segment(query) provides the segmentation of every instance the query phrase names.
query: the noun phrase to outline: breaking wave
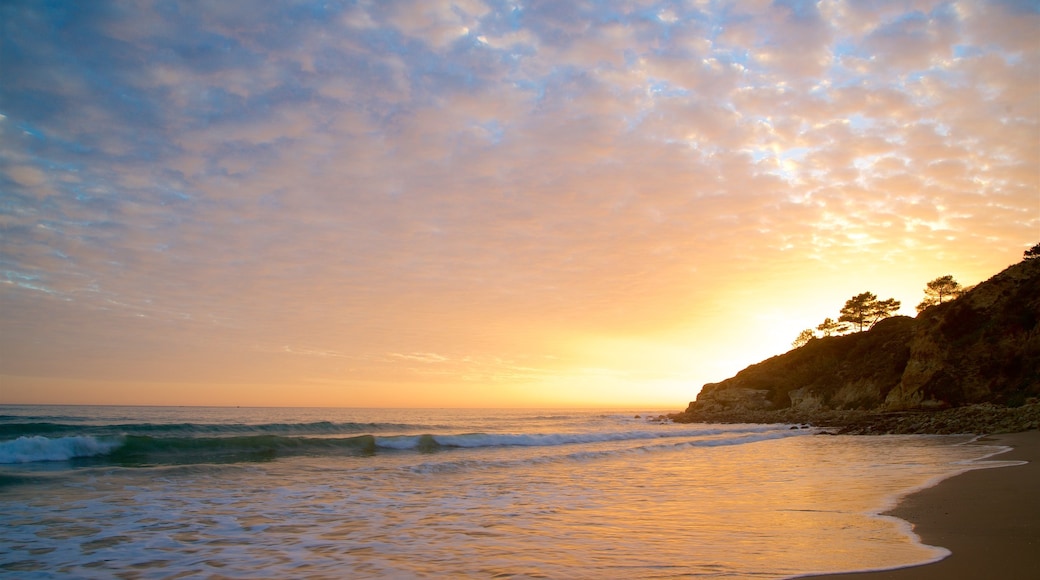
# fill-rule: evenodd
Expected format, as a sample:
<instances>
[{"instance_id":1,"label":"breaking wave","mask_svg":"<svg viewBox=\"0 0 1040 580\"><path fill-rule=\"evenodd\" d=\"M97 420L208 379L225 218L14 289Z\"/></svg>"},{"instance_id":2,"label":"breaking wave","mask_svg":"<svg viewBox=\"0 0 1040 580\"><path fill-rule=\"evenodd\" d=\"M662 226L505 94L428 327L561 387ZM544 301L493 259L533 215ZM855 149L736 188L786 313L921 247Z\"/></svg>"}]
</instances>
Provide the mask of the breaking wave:
<instances>
[{"instance_id":1,"label":"breaking wave","mask_svg":"<svg viewBox=\"0 0 1040 580\"><path fill-rule=\"evenodd\" d=\"M748 425L738 429L704 428L533 434L490 434L484 433L400 435L346 434L342 432L357 429L359 424L310 423L295 425L288 424L212 426L186 425L135 425L129 431L123 426L109 426L103 430L121 434L105 435L75 435L52 437L34 434L0 442L0 464L20 464L42 462L69 461L88 464L97 463L130 466L205 463L259 462L294 456L372 455L382 452L415 452L426 453L439 450L496 447L543 447L624 441L645 441L652 446L660 446L659 440L696 437L705 445L738 444L775 436L777 427L766 425ZM248 434L211 436L223 432ZM316 434L321 436L296 435L292 433ZM147 435L151 430L163 435Z\"/></svg>"},{"instance_id":2,"label":"breaking wave","mask_svg":"<svg viewBox=\"0 0 1040 580\"><path fill-rule=\"evenodd\" d=\"M0 438L16 436L39 435L82 435L99 436L144 434L156 436L171 435L189 436L208 435L249 435L260 434L283 435L315 435L358 434L419 429L432 426L394 423L342 423L326 421L303 423L236 424L194 423L137 423L86 425L81 423L47 422L22 422L0 423Z\"/></svg>"},{"instance_id":3,"label":"breaking wave","mask_svg":"<svg viewBox=\"0 0 1040 580\"><path fill-rule=\"evenodd\" d=\"M90 436L75 436L55 438L49 438L38 435L34 436L22 436L12 441L0 442L0 464L24 463L48 461L63 461L83 457L90 457L108 454L121 444L116 441L102 441Z\"/></svg>"}]
</instances>

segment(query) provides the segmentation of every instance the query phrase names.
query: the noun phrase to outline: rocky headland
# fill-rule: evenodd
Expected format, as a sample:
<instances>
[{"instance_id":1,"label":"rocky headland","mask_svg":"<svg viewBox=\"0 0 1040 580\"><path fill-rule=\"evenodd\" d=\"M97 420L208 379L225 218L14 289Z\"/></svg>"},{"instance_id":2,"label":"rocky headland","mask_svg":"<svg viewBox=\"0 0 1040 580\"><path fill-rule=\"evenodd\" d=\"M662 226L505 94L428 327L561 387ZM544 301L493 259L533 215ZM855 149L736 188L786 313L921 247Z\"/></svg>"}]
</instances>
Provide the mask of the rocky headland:
<instances>
[{"instance_id":1,"label":"rocky headland","mask_svg":"<svg viewBox=\"0 0 1040 580\"><path fill-rule=\"evenodd\" d=\"M863 332L813 339L803 346L751 366L724 382L707 384L685 411L667 417L676 422L717 422L796 423L830 427L839 433L1006 433L1040 428L1040 258L1017 263L953 300L927 308L915 318L900 316L885 319Z\"/></svg>"}]
</instances>

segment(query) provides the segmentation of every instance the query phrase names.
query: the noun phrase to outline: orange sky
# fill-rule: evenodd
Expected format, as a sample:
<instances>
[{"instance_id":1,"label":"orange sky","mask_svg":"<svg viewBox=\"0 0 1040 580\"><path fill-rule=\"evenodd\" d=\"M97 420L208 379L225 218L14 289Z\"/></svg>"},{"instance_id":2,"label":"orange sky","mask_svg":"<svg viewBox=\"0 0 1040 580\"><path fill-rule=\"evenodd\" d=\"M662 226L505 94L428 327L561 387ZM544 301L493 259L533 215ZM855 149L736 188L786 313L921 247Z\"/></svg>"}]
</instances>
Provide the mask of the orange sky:
<instances>
[{"instance_id":1,"label":"orange sky","mask_svg":"<svg viewBox=\"0 0 1040 580\"><path fill-rule=\"evenodd\" d=\"M747 365L787 350L798 332L836 314L846 299L865 290L900 300L911 316L928 280L946 274L973 285L1017 261L1040 237L1040 18L1032 2L885 1L868 10L857 2L437 2L281 3L11 5L1 10L4 78L0 93L0 403L376 406L629 406L681 409L705 383L723 380Z\"/></svg>"}]
</instances>

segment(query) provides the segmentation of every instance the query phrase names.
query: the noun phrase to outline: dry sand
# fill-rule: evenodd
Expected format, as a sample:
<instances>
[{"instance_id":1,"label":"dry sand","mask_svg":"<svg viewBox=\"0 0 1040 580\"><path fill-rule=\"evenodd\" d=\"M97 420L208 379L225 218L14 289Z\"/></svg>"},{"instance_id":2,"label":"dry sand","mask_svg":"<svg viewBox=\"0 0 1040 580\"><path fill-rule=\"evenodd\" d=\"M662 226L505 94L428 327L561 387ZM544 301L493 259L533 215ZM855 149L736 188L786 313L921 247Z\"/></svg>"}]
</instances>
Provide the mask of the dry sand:
<instances>
[{"instance_id":1,"label":"dry sand","mask_svg":"<svg viewBox=\"0 0 1040 580\"><path fill-rule=\"evenodd\" d=\"M812 579L829 578L847 580L945 580L967 579L1040 580L1040 431L1035 431L986 437L983 442L1011 446L1014 450L989 458L1001 461L1027 461L1024 465L970 471L942 482L938 485L908 497L889 514L911 522L924 544L945 547L953 553L937 563L888 571L816 576Z\"/></svg>"}]
</instances>

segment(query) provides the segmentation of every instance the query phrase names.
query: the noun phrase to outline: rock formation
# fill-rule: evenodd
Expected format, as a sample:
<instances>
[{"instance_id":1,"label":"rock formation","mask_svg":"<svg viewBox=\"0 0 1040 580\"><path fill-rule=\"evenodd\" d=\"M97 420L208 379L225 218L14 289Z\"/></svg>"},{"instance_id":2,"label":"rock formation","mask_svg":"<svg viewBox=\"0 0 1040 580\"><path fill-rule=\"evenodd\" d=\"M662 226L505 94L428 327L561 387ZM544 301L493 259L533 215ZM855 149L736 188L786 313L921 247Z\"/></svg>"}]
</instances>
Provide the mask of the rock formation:
<instances>
[{"instance_id":1,"label":"rock formation","mask_svg":"<svg viewBox=\"0 0 1040 580\"><path fill-rule=\"evenodd\" d=\"M883 320L866 332L814 339L801 347L749 367L724 382L707 384L685 412L672 416L672 420L687 421L720 419L745 420L774 416L778 420L794 418L811 422L816 417L836 417L835 412L917 412L984 404L1016 409L1040 396L1040 258L1016 263L953 301L927 308L915 318L899 316Z\"/></svg>"}]
</instances>

